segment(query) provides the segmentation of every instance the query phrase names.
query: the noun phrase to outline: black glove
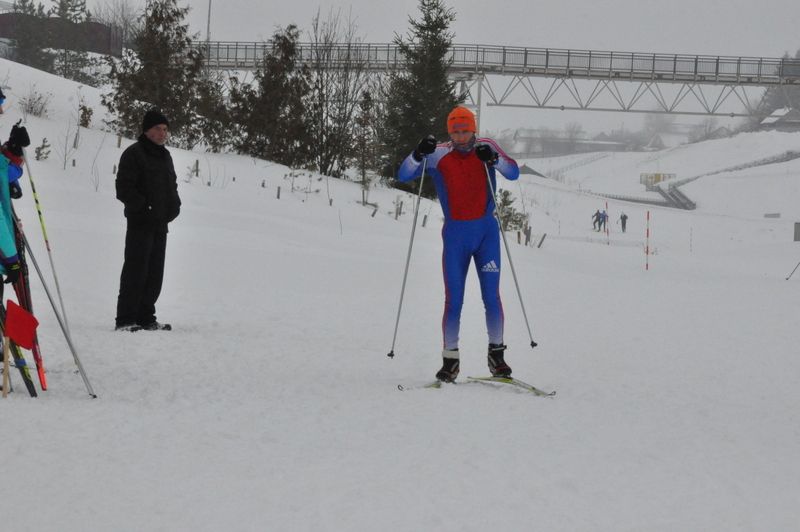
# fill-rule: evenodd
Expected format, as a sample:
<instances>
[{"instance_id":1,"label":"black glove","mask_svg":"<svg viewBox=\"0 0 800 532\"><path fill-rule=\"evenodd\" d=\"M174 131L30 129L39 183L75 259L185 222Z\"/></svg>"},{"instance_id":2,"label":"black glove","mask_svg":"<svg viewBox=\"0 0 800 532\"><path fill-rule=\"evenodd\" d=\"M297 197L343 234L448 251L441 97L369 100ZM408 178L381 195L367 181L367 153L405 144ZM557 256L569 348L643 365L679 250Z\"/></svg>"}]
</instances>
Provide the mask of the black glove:
<instances>
[{"instance_id":1,"label":"black glove","mask_svg":"<svg viewBox=\"0 0 800 532\"><path fill-rule=\"evenodd\" d=\"M5 265L6 274L6 278L4 283L9 284L15 283L18 279L20 274L21 268L20 262L19 261L9 264Z\"/></svg>"},{"instance_id":2,"label":"black glove","mask_svg":"<svg viewBox=\"0 0 800 532\"><path fill-rule=\"evenodd\" d=\"M26 147L30 145L30 139L27 131L25 127L21 126L17 123L12 128L7 145L10 152L17 156L23 156L22 148Z\"/></svg>"},{"instance_id":3,"label":"black glove","mask_svg":"<svg viewBox=\"0 0 800 532\"><path fill-rule=\"evenodd\" d=\"M18 181L9 184L9 191L11 199L18 199L22 197L23 193Z\"/></svg>"},{"instance_id":4,"label":"black glove","mask_svg":"<svg viewBox=\"0 0 800 532\"><path fill-rule=\"evenodd\" d=\"M412 155L416 161L421 161L424 156L432 154L435 150L437 145L437 140L433 135L429 135L421 140Z\"/></svg>"},{"instance_id":5,"label":"black glove","mask_svg":"<svg viewBox=\"0 0 800 532\"><path fill-rule=\"evenodd\" d=\"M490 145L486 144L480 144L475 147L476 156L483 162L492 165L497 162L498 154L494 151Z\"/></svg>"}]
</instances>

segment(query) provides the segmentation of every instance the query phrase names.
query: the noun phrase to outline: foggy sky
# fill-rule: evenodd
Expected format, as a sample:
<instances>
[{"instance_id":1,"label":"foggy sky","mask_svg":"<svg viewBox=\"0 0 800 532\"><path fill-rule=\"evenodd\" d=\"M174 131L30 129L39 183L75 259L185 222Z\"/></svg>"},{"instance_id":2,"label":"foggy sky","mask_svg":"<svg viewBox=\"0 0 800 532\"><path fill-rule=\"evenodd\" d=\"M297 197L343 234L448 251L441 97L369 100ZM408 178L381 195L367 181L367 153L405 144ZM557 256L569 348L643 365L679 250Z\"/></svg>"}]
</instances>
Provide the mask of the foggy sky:
<instances>
[{"instance_id":1,"label":"foggy sky","mask_svg":"<svg viewBox=\"0 0 800 532\"><path fill-rule=\"evenodd\" d=\"M452 27L457 44L486 44L640 52L779 57L787 51L793 55L800 47L800 2L793 0L517 0L490 2L484 0L448 0L447 4L456 12L456 19ZM396 33L405 34L408 30L408 17L418 15L418 0L341 0L322 2L311 0L211 0L211 38L218 40L260 41L268 39L276 28L292 23L307 31L315 14L320 10L324 20L332 9L346 18L351 13L364 40L370 42L388 42ZM188 5L191 9L188 21L192 29L205 39L209 0L178 1L179 5ZM88 0L89 8L108 0ZM146 0L132 0L132 4L143 6Z\"/></svg>"},{"instance_id":2,"label":"foggy sky","mask_svg":"<svg viewBox=\"0 0 800 532\"><path fill-rule=\"evenodd\" d=\"M451 27L455 43L614 51L762 57L780 57L787 52L793 56L800 47L800 2L796 0L551 0L505 0L498 2L483 0L448 0L447 4L456 12L456 19ZM390 42L396 34L407 35L409 15L418 19L418 0L340 0L325 2L310 0L211 0L211 18L210 31L212 40L262 41L269 39L276 29L294 23L302 30L301 40L306 40L312 20L319 10L324 21L333 11L345 21L351 16L357 27L357 34L366 42ZM542 111L515 111L493 108L484 112L485 124L492 129L525 126L532 120L540 122L573 120L606 128L597 121L627 123L635 128L643 117L627 113L565 113ZM192 8L186 21L202 40L206 37L209 0L177 1ZM89 8L111 0L88 0ZM144 6L146 0L131 0L134 5Z\"/></svg>"}]
</instances>

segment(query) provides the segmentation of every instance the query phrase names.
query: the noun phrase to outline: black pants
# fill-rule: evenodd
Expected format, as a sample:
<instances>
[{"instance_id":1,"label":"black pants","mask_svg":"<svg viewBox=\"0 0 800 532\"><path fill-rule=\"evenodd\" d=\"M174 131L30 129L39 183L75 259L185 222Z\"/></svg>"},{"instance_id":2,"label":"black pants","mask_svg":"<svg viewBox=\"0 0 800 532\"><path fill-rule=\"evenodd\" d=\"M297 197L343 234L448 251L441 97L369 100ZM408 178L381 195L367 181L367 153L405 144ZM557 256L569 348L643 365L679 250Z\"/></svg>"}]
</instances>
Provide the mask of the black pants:
<instances>
[{"instance_id":1,"label":"black pants","mask_svg":"<svg viewBox=\"0 0 800 532\"><path fill-rule=\"evenodd\" d=\"M156 321L155 304L160 294L162 287L167 237L167 232L138 227L129 223L126 234L124 262L121 275L117 307L116 325L138 324L145 325Z\"/></svg>"}]
</instances>

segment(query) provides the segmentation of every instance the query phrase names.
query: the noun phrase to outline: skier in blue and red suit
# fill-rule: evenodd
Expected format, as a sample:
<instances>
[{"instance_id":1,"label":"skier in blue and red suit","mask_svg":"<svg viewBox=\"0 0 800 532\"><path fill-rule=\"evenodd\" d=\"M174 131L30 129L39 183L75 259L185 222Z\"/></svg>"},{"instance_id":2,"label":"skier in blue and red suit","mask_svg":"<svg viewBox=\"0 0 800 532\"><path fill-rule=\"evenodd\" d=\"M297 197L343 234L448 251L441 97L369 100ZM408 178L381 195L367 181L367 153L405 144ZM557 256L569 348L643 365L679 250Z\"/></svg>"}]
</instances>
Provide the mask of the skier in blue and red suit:
<instances>
[{"instance_id":1,"label":"skier in blue and red suit","mask_svg":"<svg viewBox=\"0 0 800 532\"><path fill-rule=\"evenodd\" d=\"M504 360L505 347L503 343L504 315L499 290L501 260L499 227L494 215L495 207L493 193L496 189L496 171L511 181L519 178L518 164L503 152L493 139L476 137L477 129L474 115L468 108L458 106L448 115L447 124L450 142L438 144L433 136L422 139L416 149L403 162L396 177L401 181L409 181L422 175L423 158L427 158L426 171L433 179L445 219L442 231L445 304L442 327L444 340L443 365L436 375L437 379L447 382L454 382L459 372L459 330L466 278L471 260L475 262L485 309L489 345L488 352L488 363L491 373L496 376L509 376L512 370Z\"/></svg>"}]
</instances>

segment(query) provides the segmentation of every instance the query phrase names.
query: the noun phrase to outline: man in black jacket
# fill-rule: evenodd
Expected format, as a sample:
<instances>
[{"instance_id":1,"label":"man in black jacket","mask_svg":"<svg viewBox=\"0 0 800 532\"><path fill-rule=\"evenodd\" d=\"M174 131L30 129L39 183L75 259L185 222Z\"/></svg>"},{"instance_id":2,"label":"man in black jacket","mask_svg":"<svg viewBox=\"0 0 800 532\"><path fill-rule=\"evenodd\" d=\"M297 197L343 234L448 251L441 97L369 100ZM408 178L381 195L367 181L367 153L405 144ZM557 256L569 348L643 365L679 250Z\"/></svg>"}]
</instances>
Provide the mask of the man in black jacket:
<instances>
[{"instance_id":1,"label":"man in black jacket","mask_svg":"<svg viewBox=\"0 0 800 532\"><path fill-rule=\"evenodd\" d=\"M116 330L136 331L141 330L171 330L171 325L157 322L155 312L155 304L160 294L163 278L168 225L179 215L181 202L177 190L177 178L170 153L164 146L168 138L169 126L167 118L157 110L149 110L144 117L142 127L143 132L135 143L126 149L121 156L116 181L116 197L125 204L124 212L127 222L124 262L121 275L116 318Z\"/></svg>"}]
</instances>

